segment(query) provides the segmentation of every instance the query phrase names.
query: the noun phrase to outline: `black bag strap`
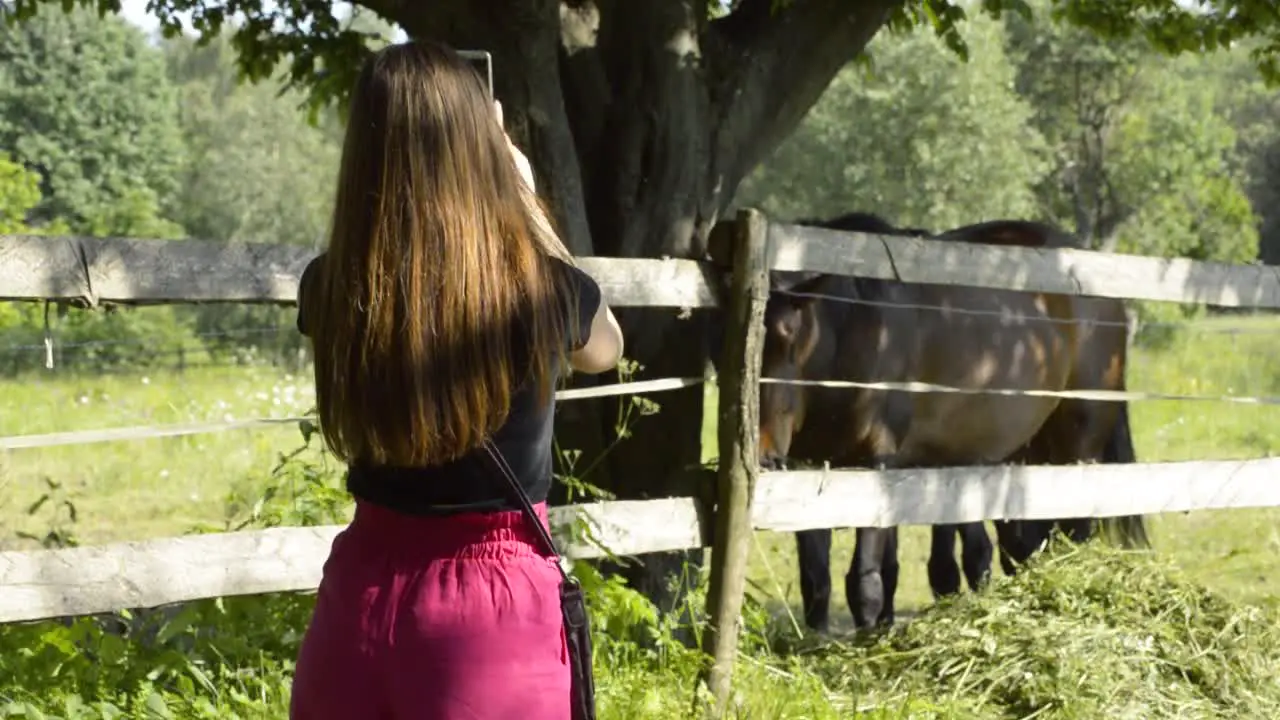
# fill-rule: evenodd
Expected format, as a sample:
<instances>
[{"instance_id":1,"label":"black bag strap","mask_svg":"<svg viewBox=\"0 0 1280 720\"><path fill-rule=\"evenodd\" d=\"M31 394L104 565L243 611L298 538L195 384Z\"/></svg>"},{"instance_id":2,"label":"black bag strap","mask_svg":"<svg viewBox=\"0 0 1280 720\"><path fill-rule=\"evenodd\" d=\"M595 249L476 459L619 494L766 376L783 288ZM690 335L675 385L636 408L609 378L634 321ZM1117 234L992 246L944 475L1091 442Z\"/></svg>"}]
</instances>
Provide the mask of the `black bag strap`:
<instances>
[{"instance_id":1,"label":"black bag strap","mask_svg":"<svg viewBox=\"0 0 1280 720\"><path fill-rule=\"evenodd\" d=\"M498 470L505 480L513 494L520 504L526 519L533 524L544 546L544 551L559 559L560 554L551 535L534 510L530 499L502 454L490 440L486 439L483 446L485 453ZM571 580L558 560L556 565L565 581Z\"/></svg>"}]
</instances>

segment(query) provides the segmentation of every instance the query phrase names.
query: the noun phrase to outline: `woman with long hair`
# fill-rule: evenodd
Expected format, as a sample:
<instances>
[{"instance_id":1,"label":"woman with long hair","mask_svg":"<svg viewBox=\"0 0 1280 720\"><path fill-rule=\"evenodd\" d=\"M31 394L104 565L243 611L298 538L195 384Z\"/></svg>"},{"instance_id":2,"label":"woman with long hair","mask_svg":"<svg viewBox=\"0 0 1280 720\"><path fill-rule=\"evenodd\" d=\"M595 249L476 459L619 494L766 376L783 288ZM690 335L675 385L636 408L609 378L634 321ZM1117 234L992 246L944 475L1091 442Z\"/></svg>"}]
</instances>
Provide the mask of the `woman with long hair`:
<instances>
[{"instance_id":1,"label":"woman with long hair","mask_svg":"<svg viewBox=\"0 0 1280 720\"><path fill-rule=\"evenodd\" d=\"M598 374L615 366L622 354L622 334L595 281L574 266L520 168L529 165L505 134L500 116L477 73L449 47L416 40L384 48L365 63L352 94L328 249L307 267L300 282L298 328L313 341L319 427L329 449L348 465L346 485L357 501L354 518L333 543L298 660L289 715L295 720L400 718L566 720L570 717L570 675L560 602L561 570L485 452L492 447L507 463L546 527L546 499L552 479L553 389L566 369Z\"/></svg>"}]
</instances>

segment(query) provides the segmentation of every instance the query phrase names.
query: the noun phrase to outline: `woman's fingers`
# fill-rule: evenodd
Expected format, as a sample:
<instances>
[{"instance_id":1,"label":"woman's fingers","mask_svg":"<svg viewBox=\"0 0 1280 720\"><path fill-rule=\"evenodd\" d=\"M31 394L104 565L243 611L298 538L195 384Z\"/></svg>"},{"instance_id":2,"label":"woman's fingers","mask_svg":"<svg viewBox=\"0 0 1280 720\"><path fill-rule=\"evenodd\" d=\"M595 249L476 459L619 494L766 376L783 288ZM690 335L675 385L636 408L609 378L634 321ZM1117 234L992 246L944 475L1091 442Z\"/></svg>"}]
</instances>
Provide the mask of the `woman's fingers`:
<instances>
[{"instance_id":1,"label":"woman's fingers","mask_svg":"<svg viewBox=\"0 0 1280 720\"><path fill-rule=\"evenodd\" d=\"M521 176L531 190L535 188L535 184L530 161L508 136L503 126L502 130L510 152ZM501 128L504 117L501 102L496 99L493 102L495 114Z\"/></svg>"},{"instance_id":2,"label":"woman's fingers","mask_svg":"<svg viewBox=\"0 0 1280 720\"><path fill-rule=\"evenodd\" d=\"M530 161L526 157L512 141L508 137L508 145L520 175L531 190L535 189L535 183Z\"/></svg>"}]
</instances>

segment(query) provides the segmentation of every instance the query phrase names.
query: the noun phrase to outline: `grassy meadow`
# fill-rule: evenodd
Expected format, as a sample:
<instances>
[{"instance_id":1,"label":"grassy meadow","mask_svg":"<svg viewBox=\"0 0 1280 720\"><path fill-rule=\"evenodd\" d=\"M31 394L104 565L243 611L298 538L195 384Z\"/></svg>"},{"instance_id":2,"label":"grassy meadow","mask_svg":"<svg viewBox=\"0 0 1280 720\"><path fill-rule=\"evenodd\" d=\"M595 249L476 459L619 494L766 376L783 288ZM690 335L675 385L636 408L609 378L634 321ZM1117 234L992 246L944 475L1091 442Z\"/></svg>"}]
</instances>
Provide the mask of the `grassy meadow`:
<instances>
[{"instance_id":1,"label":"grassy meadow","mask_svg":"<svg viewBox=\"0 0 1280 720\"><path fill-rule=\"evenodd\" d=\"M44 534L53 523L68 525L66 507L48 503L33 514L26 512L49 488L46 478L59 484L54 499L70 501L76 508L76 520L68 529L82 545L184 534L199 526L220 525L260 491L280 454L295 449L301 441L297 426L283 425L191 436L0 451L0 550L32 545L15 534ZM315 401L310 375L299 377L264 365L235 367L205 367L183 372L115 373L97 376L34 375L4 382L0 395L0 435L32 434L122 427L303 415ZM316 462L326 462L322 452L311 452Z\"/></svg>"},{"instance_id":2,"label":"grassy meadow","mask_svg":"<svg viewBox=\"0 0 1280 720\"><path fill-rule=\"evenodd\" d=\"M799 613L793 536L758 532L751 562L752 595L739 675L738 717L750 718L1261 717L1280 714L1280 687L1250 687L1260 678L1280 678L1280 623L1258 617L1253 607L1274 606L1280 591L1280 508L1166 515L1153 518L1156 557L1135 559L1099 549L1074 550L1015 580L998 580L988 594L958 597L879 641L833 642L796 634L787 615ZM223 661L181 665L141 643L123 644L77 623L65 637L56 622L0 628L0 684L0 717L284 717L293 644L309 613L305 594L194 603L185 628L174 633ZM301 445L297 428L283 426L194 436L0 452L0 550L34 548L49 531L83 544L179 535L197 528L218 529L251 511L281 454ZM302 414L314 401L310 378L259 365L95 376L42 373L0 382L0 435ZM1200 321L1158 350L1135 348L1129 373L1130 389L1158 393L1280 395L1280 319L1229 317ZM1280 406L1150 401L1131 407L1139 460L1262 457L1280 450ZM665 718L686 716L697 657L660 636L655 648L604 640L596 653L602 718ZM931 605L925 578L926 528L904 528L899 608L920 611ZM609 627L653 623L652 612L626 596L608 595L593 610ZM833 622L850 624L841 579L852 551L852 531L837 531L833 548ZM192 628L215 622L237 627L233 650L226 632L205 636ZM99 655L69 654L71 638L97 644ZM709 412L703 453L714 457L715 412ZM302 458L323 468L327 458L310 448ZM1149 655L1156 664L1139 673L1133 663ZM109 645L116 660L95 663Z\"/></svg>"}]
</instances>

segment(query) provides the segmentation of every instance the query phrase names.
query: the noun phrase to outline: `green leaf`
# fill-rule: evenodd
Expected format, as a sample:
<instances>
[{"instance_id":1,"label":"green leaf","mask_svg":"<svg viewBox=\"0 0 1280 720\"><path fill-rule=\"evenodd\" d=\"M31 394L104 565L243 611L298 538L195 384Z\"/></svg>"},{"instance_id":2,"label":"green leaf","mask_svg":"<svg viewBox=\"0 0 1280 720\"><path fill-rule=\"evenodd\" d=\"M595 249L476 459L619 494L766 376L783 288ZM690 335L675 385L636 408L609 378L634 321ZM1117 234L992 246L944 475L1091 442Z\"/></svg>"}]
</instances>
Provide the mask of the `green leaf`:
<instances>
[{"instance_id":1,"label":"green leaf","mask_svg":"<svg viewBox=\"0 0 1280 720\"><path fill-rule=\"evenodd\" d=\"M127 660L128 654L128 645L120 636L113 633L104 633L100 639L98 647L99 662L105 666L117 665Z\"/></svg>"},{"instance_id":2,"label":"green leaf","mask_svg":"<svg viewBox=\"0 0 1280 720\"><path fill-rule=\"evenodd\" d=\"M144 705L146 712L148 718L154 718L158 720L170 720L175 717L169 708L163 696L159 692L152 691L147 697Z\"/></svg>"},{"instance_id":3,"label":"green leaf","mask_svg":"<svg viewBox=\"0 0 1280 720\"><path fill-rule=\"evenodd\" d=\"M163 624L156 636L156 643L160 645L166 645L173 639L193 626L200 618L200 613L197 606L188 604L174 617Z\"/></svg>"}]
</instances>

